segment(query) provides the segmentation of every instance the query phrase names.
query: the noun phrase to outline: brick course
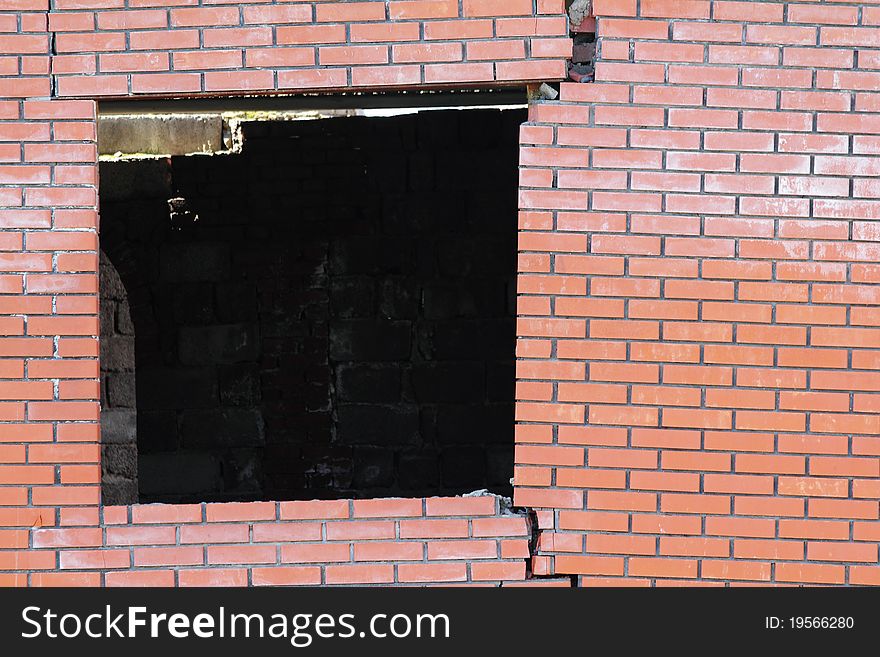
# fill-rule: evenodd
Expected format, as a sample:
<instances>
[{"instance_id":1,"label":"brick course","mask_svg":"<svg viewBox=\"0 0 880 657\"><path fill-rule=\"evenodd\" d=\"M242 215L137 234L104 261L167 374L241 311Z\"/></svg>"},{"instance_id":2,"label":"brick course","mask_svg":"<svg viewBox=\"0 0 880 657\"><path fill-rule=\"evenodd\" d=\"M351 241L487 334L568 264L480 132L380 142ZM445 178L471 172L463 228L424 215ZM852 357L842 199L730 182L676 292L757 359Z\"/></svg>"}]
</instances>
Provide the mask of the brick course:
<instances>
[{"instance_id":1,"label":"brick course","mask_svg":"<svg viewBox=\"0 0 880 657\"><path fill-rule=\"evenodd\" d=\"M357 2L248 2L229 4L148 1L123 9L120 3L101 0L66 2L60 0L49 15L49 28L55 35L55 81L58 97L84 97L205 92L232 93L247 91L405 87L519 82L563 77L570 48L561 2L543 3L535 19L532 1L507 2L440 0L368 0Z\"/></svg>"},{"instance_id":2,"label":"brick course","mask_svg":"<svg viewBox=\"0 0 880 657\"><path fill-rule=\"evenodd\" d=\"M599 56L594 84L562 83L560 100L533 103L522 136L518 417L515 504L534 508L542 533L530 562L534 575L576 575L580 584L880 584L877 549L880 466L878 323L877 139L878 13L873 3L594 0ZM95 97L454 86L562 79L568 44L563 2L462 2L389 2L237 3L89 0L38 0L7 0L0 11L0 504L0 584L220 584L393 582L524 581L524 529L490 538L503 558L479 561L484 539L455 532L476 532L477 515L500 516L494 498L419 501L424 513L389 506L360 521L356 507L319 507L287 527L286 505L100 507ZM302 545L354 545L344 561L305 562ZM408 521L441 522L447 552L421 536ZM215 517L226 541L250 532L247 544L216 543ZM376 561L376 545L392 540L390 563ZM307 541L313 523L328 531L326 541Z\"/></svg>"}]
</instances>

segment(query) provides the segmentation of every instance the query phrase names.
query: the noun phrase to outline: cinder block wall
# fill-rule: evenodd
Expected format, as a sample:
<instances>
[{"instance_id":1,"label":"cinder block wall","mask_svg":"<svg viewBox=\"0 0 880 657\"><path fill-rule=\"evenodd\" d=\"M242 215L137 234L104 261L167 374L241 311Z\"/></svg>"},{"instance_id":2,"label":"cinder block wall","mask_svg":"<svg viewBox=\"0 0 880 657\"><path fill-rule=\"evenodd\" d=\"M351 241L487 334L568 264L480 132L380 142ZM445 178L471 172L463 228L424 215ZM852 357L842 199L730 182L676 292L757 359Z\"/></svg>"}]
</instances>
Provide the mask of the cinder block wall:
<instances>
[{"instance_id":1,"label":"cinder block wall","mask_svg":"<svg viewBox=\"0 0 880 657\"><path fill-rule=\"evenodd\" d=\"M409 582L567 583L553 576L577 575L578 584L878 583L880 436L878 353L878 105L880 10L871 3L594 0L600 51L595 84L563 84L559 101L534 103L522 132L516 504L534 509L542 531L529 551L525 520L504 517L494 498L337 502L338 508L281 504L100 507L95 102L97 95L189 96L249 91L453 86L562 79L569 47L563 0L489 0L204 4L181 6L161 0L54 0L7 0L0 13L0 472L0 582L5 584L376 583Z\"/></svg>"},{"instance_id":2,"label":"cinder block wall","mask_svg":"<svg viewBox=\"0 0 880 657\"><path fill-rule=\"evenodd\" d=\"M513 470L518 135L526 110L434 111L388 117L242 123L243 152L233 155L101 163L101 249L120 274L102 277L102 438L106 445L102 464L104 503L224 501L451 495L483 489L510 496ZM120 496L121 472L131 466L130 443L136 441L139 478L128 497ZM131 320L122 327L119 296L130 298ZM130 396L132 386L137 361L137 400ZM168 198L180 209L170 216Z\"/></svg>"}]
</instances>

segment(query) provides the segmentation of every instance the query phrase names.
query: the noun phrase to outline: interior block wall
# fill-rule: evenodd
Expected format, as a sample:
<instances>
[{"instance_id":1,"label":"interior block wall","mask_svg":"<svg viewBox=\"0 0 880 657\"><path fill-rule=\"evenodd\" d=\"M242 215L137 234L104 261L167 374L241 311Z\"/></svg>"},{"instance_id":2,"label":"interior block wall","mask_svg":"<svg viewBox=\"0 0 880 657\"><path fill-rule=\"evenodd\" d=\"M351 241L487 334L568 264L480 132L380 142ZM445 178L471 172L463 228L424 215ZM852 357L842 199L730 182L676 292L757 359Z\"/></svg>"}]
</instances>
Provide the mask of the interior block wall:
<instances>
[{"instance_id":1,"label":"interior block wall","mask_svg":"<svg viewBox=\"0 0 880 657\"><path fill-rule=\"evenodd\" d=\"M102 418L104 503L282 500L325 498L455 495L483 489L510 496L513 470L518 135L526 110L471 109L420 112L407 115L241 123L241 154L101 163L101 249L112 269L101 278Z\"/></svg>"},{"instance_id":2,"label":"interior block wall","mask_svg":"<svg viewBox=\"0 0 880 657\"><path fill-rule=\"evenodd\" d=\"M106 507L100 506L95 102L98 94L180 96L260 90L379 89L562 80L569 48L563 0L221 3L204 0L53 0L6 0L0 13L0 527L0 582L7 584L112 584L262 583L266 567L273 583L317 581L298 542L317 545L320 582L403 583L420 571L422 582L565 583L571 574L578 584L880 584L878 501L880 494L878 222L880 9L875 2L732 2L721 0L593 0L599 51L595 84L563 83L557 102L536 101L522 130L516 504L534 509L541 532L526 552L521 521L509 524L494 497L359 504L299 512L282 504ZM432 521L446 544L438 552L419 534L404 539L402 520ZM477 518L493 519L495 545L477 547ZM245 525L254 529L245 549L227 549ZM368 547L394 540L384 563Z\"/></svg>"}]
</instances>

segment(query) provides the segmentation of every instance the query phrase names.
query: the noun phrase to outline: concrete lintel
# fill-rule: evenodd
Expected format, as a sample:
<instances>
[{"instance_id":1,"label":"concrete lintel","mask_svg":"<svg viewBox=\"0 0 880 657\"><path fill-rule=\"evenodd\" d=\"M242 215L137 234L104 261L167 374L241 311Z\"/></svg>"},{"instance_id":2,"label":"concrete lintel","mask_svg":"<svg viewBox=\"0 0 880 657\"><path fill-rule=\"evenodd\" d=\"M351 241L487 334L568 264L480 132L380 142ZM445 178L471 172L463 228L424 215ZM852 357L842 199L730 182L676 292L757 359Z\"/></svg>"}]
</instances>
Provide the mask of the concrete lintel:
<instances>
[{"instance_id":1,"label":"concrete lintel","mask_svg":"<svg viewBox=\"0 0 880 657\"><path fill-rule=\"evenodd\" d=\"M229 150L231 144L224 142L224 120L220 114L207 115L142 114L132 115L101 116L98 123L98 138L99 154L103 156L132 157L167 157L180 155L207 154Z\"/></svg>"}]
</instances>

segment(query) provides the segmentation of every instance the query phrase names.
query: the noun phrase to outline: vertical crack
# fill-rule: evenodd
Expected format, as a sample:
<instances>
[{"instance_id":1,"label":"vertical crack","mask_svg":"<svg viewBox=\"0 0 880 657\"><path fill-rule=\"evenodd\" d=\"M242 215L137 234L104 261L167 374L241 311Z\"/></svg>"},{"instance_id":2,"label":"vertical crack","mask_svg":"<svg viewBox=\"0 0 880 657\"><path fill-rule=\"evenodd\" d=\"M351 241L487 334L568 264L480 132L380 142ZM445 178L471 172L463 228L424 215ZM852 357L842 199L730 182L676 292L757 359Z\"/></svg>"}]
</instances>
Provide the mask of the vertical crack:
<instances>
[{"instance_id":1,"label":"vertical crack","mask_svg":"<svg viewBox=\"0 0 880 657\"><path fill-rule=\"evenodd\" d=\"M49 68L48 73L50 85L50 99L58 98L58 91L57 87L58 83L56 75L54 73L54 61L57 54L56 33L50 29L49 25L50 13L54 10L55 0L49 0L45 14L47 35L48 39L48 55L49 59L48 66Z\"/></svg>"}]
</instances>

